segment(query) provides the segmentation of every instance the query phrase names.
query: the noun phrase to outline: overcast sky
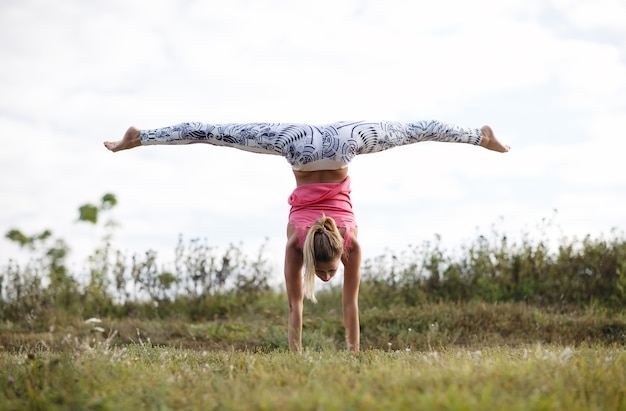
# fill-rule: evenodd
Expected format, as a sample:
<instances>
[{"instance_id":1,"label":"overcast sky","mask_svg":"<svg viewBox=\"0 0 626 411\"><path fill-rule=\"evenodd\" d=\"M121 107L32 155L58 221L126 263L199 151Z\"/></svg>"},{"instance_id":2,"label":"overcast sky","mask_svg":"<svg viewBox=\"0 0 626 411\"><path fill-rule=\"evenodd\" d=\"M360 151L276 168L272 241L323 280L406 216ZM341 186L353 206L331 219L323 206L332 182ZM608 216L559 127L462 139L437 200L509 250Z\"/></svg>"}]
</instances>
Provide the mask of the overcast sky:
<instances>
[{"instance_id":1,"label":"overcast sky","mask_svg":"<svg viewBox=\"0 0 626 411\"><path fill-rule=\"evenodd\" d=\"M381 120L410 121L434 119L476 128L489 123L503 142L512 146L510 154L499 154L464 144L423 143L359 157L351 164L353 199L365 258L373 258L388 250L398 252L441 235L443 244L452 248L496 227L512 237L526 231L535 232L543 219L554 219L550 235L573 237L609 235L626 227L626 2L619 0L400 1L314 0L135 1L121 0L79 1L3 0L0 4L0 225L1 236L14 227L30 235L49 229L69 243L77 265L98 245L104 230L76 222L79 206L113 192L120 202L110 215L122 224L114 236L114 247L130 254L157 249L162 264L172 261L178 237L206 239L208 244L221 247L234 242L254 251L269 238L268 253L280 277L288 207L286 200L295 183L286 159L208 145L144 147L114 154L102 148L102 140L119 139L129 125L152 129L185 121L228 122L290 122L325 123L340 120ZM0 239L0 265L19 254L16 245Z\"/></svg>"}]
</instances>

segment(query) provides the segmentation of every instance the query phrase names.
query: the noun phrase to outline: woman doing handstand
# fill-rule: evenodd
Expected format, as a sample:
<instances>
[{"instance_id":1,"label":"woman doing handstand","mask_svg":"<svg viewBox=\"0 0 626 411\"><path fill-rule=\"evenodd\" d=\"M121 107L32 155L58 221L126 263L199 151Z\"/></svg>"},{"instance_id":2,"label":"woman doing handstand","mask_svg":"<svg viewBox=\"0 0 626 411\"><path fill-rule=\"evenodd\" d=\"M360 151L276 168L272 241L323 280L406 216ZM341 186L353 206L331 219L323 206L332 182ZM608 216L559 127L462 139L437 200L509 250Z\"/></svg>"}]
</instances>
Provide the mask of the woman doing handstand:
<instances>
[{"instance_id":1,"label":"woman doing handstand","mask_svg":"<svg viewBox=\"0 0 626 411\"><path fill-rule=\"evenodd\" d=\"M247 151L284 156L291 165L296 179L296 188L288 199L291 207L288 223L284 270L289 305L288 340L291 351L301 352L303 297L316 301L314 293L315 275L325 283L334 277L341 261L344 267L344 279L342 301L344 323L348 347L352 351L359 351L359 319L358 298L360 278L361 249L357 239L357 226L350 199L350 179L348 175L348 164L356 155L383 151L391 148L423 141L457 142L478 145L497 152L507 152L510 148L500 143L488 125L480 129L460 127L435 121L424 121L403 123L354 121L317 125L286 123L261 123L227 124L187 123L151 130L140 130L131 126L120 141L104 143L105 147L114 152L144 145L169 145L199 143L233 147Z\"/></svg>"}]
</instances>

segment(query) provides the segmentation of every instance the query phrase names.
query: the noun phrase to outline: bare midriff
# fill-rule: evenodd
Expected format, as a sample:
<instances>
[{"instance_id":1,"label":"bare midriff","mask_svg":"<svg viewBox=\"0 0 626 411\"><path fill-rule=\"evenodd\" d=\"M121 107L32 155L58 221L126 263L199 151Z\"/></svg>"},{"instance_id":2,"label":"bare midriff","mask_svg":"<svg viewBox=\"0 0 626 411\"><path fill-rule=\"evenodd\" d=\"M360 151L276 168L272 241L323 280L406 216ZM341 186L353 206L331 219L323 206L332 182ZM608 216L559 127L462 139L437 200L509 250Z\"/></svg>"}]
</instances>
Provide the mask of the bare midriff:
<instances>
[{"instance_id":1,"label":"bare midriff","mask_svg":"<svg viewBox=\"0 0 626 411\"><path fill-rule=\"evenodd\" d=\"M306 171L293 171L296 179L297 186L308 184L323 183L340 183L345 180L348 174L348 167L340 169L332 170Z\"/></svg>"}]
</instances>

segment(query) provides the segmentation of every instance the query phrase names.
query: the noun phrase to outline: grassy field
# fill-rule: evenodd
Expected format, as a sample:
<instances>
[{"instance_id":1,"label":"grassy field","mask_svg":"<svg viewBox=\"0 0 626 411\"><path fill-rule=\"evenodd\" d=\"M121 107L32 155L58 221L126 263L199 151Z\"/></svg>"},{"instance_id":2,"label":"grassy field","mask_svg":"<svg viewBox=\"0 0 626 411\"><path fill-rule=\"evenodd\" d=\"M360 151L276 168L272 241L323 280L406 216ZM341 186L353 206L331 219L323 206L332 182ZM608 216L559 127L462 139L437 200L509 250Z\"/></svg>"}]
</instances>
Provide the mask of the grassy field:
<instances>
[{"instance_id":1,"label":"grassy field","mask_svg":"<svg viewBox=\"0 0 626 411\"><path fill-rule=\"evenodd\" d=\"M278 350L271 352L228 351L201 351L136 344L120 347L85 343L72 352L54 353L49 351L26 354L0 354L0 377L3 382L3 400L0 404L1 410L30 409L166 410L172 409L215 410L379 410L402 409L451 410L626 410L626 352L623 347L587 346L574 348L557 345L537 345L516 347L496 347L479 350L456 347L433 351L389 350L368 350L358 354L333 350L307 351L301 356Z\"/></svg>"},{"instance_id":2,"label":"grassy field","mask_svg":"<svg viewBox=\"0 0 626 411\"><path fill-rule=\"evenodd\" d=\"M222 251L199 239L178 242L172 271L165 270L153 251L128 256L110 247L111 230L89 259L89 270L74 272L66 261L70 246L47 230L29 235L13 229L5 236L33 256L27 264L10 261L0 268L0 410L487 410L626 410L626 236L619 230L606 237L563 238L555 250L543 235L523 235L521 242L511 241L494 226L494 230L453 252L444 248L439 239L364 261L360 295L361 354L347 353L342 318L340 285L319 291L317 304L305 303L303 323L303 355L290 354L287 343L287 301L283 288L271 289L268 280L274 273L261 251L250 258L236 245ZM116 197L107 193L99 204L81 206L79 220L97 224L99 212L108 212L116 203Z\"/></svg>"},{"instance_id":3,"label":"grassy field","mask_svg":"<svg viewBox=\"0 0 626 411\"><path fill-rule=\"evenodd\" d=\"M296 355L287 352L285 300L283 295L271 295L239 315L194 322L181 318L141 319L131 317L90 322L74 317L52 316L41 322L0 324L0 410L39 409L159 410L180 409L203 410L380 410L403 409L450 410L626 410L626 314L593 308L540 308L524 304L438 303L392 307L364 307L362 313L362 353L346 353L337 293L320 294L320 304L305 307L304 354Z\"/></svg>"}]
</instances>

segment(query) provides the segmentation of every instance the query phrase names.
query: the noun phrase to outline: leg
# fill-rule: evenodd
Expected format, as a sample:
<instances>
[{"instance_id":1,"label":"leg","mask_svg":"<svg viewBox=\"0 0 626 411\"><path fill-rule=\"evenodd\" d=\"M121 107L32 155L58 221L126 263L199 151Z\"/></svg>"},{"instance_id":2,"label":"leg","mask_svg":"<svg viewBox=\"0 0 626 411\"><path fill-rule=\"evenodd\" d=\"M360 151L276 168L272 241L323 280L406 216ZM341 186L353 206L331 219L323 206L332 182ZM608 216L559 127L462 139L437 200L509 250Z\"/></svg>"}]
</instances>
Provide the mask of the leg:
<instances>
[{"instance_id":1,"label":"leg","mask_svg":"<svg viewBox=\"0 0 626 411\"><path fill-rule=\"evenodd\" d=\"M462 127L437 121L420 121L407 123L393 122L360 122L348 124L343 124L339 130L345 140L354 142L356 146L356 154L362 154L383 151L392 148L424 141L453 142L480 145L491 150L503 152L508 151L508 147L501 144L495 137L490 127L486 126L481 129Z\"/></svg>"},{"instance_id":2,"label":"leg","mask_svg":"<svg viewBox=\"0 0 626 411\"><path fill-rule=\"evenodd\" d=\"M129 128L122 140L115 142L104 142L105 147L112 151L117 151L137 147L141 145L173 145L199 143L207 143L212 145L233 147L246 151L284 156L288 158L293 155L293 142L305 140L313 134L313 127L302 124L277 123L214 124L189 122L161 128L149 130L139 130L133 127Z\"/></svg>"},{"instance_id":3,"label":"leg","mask_svg":"<svg viewBox=\"0 0 626 411\"><path fill-rule=\"evenodd\" d=\"M330 160L334 168L348 165L355 155L383 151L391 148L423 141L459 142L480 145L488 149L501 152L509 151L509 147L499 143L489 125L479 129L465 128L436 121L423 121L410 123L388 122L359 122L340 122L319 126L285 123L212 124L202 123L183 123L173 126L143 131L133 127L128 129L122 140L115 142L104 142L105 147L113 152L145 145L169 145L201 143L232 147L247 151L267 154L282 155L296 169L320 160Z\"/></svg>"}]
</instances>

